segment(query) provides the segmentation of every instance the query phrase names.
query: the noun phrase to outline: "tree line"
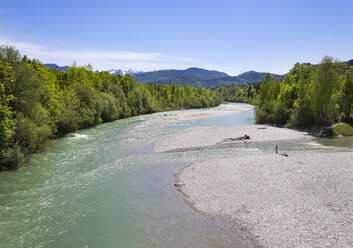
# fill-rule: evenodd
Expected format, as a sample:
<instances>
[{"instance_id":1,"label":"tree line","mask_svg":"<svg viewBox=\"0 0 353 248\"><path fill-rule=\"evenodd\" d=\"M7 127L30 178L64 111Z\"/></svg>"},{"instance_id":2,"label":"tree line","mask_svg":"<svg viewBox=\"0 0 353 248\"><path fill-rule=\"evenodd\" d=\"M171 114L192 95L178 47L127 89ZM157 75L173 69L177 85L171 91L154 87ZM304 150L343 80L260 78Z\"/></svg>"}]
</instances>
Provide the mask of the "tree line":
<instances>
[{"instance_id":1,"label":"tree line","mask_svg":"<svg viewBox=\"0 0 353 248\"><path fill-rule=\"evenodd\" d=\"M132 76L111 75L104 71L94 71L91 65L81 67L74 65L64 72L60 72L46 67L36 59L32 60L20 55L19 51L12 47L6 46L0 46L0 169L12 169L17 167L26 155L40 151L50 139L58 137L77 130L94 126L103 122L108 122L123 118L160 111L165 111L177 109L202 108L207 108L219 105L223 100L217 92L198 87L171 85L158 85L151 83L144 85L137 83Z\"/></svg>"},{"instance_id":2,"label":"tree line","mask_svg":"<svg viewBox=\"0 0 353 248\"><path fill-rule=\"evenodd\" d=\"M331 57L324 57L322 61L319 65L313 65L309 63L296 64L285 77L282 83L277 80L272 80L268 73L262 83L256 101L257 106L256 116L255 116L257 123L263 123L285 125L296 127L300 127L315 128L329 125L338 122L343 122L352 123L352 117L351 113L352 109L353 93L353 66L343 62L334 61Z\"/></svg>"},{"instance_id":3,"label":"tree line","mask_svg":"<svg viewBox=\"0 0 353 248\"><path fill-rule=\"evenodd\" d=\"M235 85L223 86L216 89L216 90L221 96L224 101L229 102L253 103L255 102L260 89L260 82L256 83L251 83L243 85Z\"/></svg>"}]
</instances>

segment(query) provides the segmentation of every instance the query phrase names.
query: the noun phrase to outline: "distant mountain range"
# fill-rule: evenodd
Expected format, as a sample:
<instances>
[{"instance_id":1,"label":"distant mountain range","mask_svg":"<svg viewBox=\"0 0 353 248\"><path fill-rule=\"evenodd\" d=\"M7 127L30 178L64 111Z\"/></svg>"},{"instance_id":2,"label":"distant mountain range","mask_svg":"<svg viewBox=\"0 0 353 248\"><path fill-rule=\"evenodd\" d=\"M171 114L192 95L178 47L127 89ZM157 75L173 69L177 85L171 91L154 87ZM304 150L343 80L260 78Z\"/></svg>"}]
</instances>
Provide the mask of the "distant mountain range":
<instances>
[{"instance_id":1,"label":"distant mountain range","mask_svg":"<svg viewBox=\"0 0 353 248\"><path fill-rule=\"evenodd\" d=\"M223 72L198 68L191 68L184 70L177 70L173 69L169 70L160 70L148 72L144 72L133 69L126 70L117 69L107 70L112 75L119 74L123 76L129 74L133 76L137 82L144 84L151 82L162 85L167 84L188 85L195 87L216 88L222 86L230 85L234 84L238 85L242 85L253 82L259 82L263 80L266 73L261 73L254 71L246 72L237 76L230 76ZM54 69L60 71L66 71L70 66L59 66L55 64L43 64L48 68ZM274 78L283 79L284 75L270 74Z\"/></svg>"},{"instance_id":2,"label":"distant mountain range","mask_svg":"<svg viewBox=\"0 0 353 248\"><path fill-rule=\"evenodd\" d=\"M44 66L50 69L54 69L58 71L64 71L68 69L69 68L71 67L67 66L59 66L55 64L44 64Z\"/></svg>"},{"instance_id":3,"label":"distant mountain range","mask_svg":"<svg viewBox=\"0 0 353 248\"><path fill-rule=\"evenodd\" d=\"M237 76L228 76L224 77L207 79L203 80L197 80L190 78L184 78L182 77L156 81L157 84L170 84L173 82L180 85L188 84L188 85L196 87L201 86L207 88L217 88L222 86L233 85L242 85L250 83L259 82L263 81L266 74L267 73L263 73L254 71L249 71L244 73ZM270 74L272 78L277 78L282 81L285 75Z\"/></svg>"},{"instance_id":4,"label":"distant mountain range","mask_svg":"<svg viewBox=\"0 0 353 248\"><path fill-rule=\"evenodd\" d=\"M173 69L169 70L161 70L146 72L138 71L134 69L124 70L119 69L107 70L112 75L119 74L123 76L129 74L133 76L138 83L145 84L152 82L163 85L174 83L178 85L189 85L195 87L201 86L207 88L216 88L229 85L241 85L263 81L266 73L262 72L250 71L241 74L237 76L230 76L223 72L202 69L193 67L185 70L177 70ZM70 67L66 66L59 66L55 64L44 64L47 68L51 68L60 71L64 71ZM278 78L281 82L286 75L271 74L272 79ZM353 66L353 60L350 60L345 63Z\"/></svg>"},{"instance_id":5,"label":"distant mountain range","mask_svg":"<svg viewBox=\"0 0 353 248\"><path fill-rule=\"evenodd\" d=\"M112 75L121 74L119 75L126 76L124 75L128 74L135 77L137 75L144 73L143 71L139 71L135 69L131 69L124 71L126 70L116 69L111 69L113 70L108 70L108 72Z\"/></svg>"},{"instance_id":6,"label":"distant mountain range","mask_svg":"<svg viewBox=\"0 0 353 248\"><path fill-rule=\"evenodd\" d=\"M212 71L199 68L188 68L190 69L182 70L177 70L173 69L169 70L161 70L148 72L135 76L135 80L140 83L144 83L143 84L151 82L156 82L156 83L165 81L170 82L169 78L170 79L176 79L180 78L181 81L189 80L190 79L199 81L200 80L204 80L224 77L228 77L230 76L225 73L216 71Z\"/></svg>"}]
</instances>

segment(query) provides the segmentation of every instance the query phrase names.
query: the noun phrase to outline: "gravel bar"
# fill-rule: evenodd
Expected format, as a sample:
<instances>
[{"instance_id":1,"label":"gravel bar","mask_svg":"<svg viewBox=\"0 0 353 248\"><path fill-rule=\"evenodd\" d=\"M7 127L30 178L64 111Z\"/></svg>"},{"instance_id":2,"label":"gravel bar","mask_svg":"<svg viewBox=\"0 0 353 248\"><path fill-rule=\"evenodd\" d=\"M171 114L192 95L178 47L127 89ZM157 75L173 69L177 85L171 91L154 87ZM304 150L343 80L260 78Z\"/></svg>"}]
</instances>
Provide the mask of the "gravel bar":
<instances>
[{"instance_id":1,"label":"gravel bar","mask_svg":"<svg viewBox=\"0 0 353 248\"><path fill-rule=\"evenodd\" d=\"M302 143L311 141L314 138L307 133L285 128L279 128L270 126L258 125L249 125L245 126L210 127L199 127L191 128L187 131L177 134L165 137L155 142L154 147L155 152L180 152L205 149L222 148L236 146L250 146L283 144ZM228 138L237 138L245 135L249 135L250 139L247 139L235 141L229 141Z\"/></svg>"},{"instance_id":2,"label":"gravel bar","mask_svg":"<svg viewBox=\"0 0 353 248\"><path fill-rule=\"evenodd\" d=\"M247 230L254 235L261 247L353 247L353 152L329 152L307 151L293 153L287 157L273 154L225 158L195 163L183 169L176 177L176 183L181 185L178 189L184 194L185 200L201 213L213 216L230 217L236 225ZM253 134L248 132L250 136L257 137Z\"/></svg>"}]
</instances>

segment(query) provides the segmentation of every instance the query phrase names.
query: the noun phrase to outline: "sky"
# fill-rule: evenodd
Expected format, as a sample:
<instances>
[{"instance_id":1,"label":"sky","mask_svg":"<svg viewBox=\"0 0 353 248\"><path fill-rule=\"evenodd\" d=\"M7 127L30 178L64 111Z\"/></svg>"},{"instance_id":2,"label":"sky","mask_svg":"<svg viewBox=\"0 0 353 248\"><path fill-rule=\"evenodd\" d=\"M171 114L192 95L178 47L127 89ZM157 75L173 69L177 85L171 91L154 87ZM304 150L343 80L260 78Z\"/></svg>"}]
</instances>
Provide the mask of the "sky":
<instances>
[{"instance_id":1,"label":"sky","mask_svg":"<svg viewBox=\"0 0 353 248\"><path fill-rule=\"evenodd\" d=\"M230 75L236 75L251 70L282 74L287 73L296 62L304 62L319 63L326 54L344 62L353 58L353 0L298 0L294 1L250 0L244 1L210 0L149 0L143 1L131 0L117 1L63 0L59 1L23 0L0 0L0 44L15 46L24 55L38 59L44 63L55 63L59 65L71 65L74 61L79 65L91 64L97 70L122 69L126 70L130 68L145 71L165 69L183 69L195 67L226 72Z\"/></svg>"}]
</instances>

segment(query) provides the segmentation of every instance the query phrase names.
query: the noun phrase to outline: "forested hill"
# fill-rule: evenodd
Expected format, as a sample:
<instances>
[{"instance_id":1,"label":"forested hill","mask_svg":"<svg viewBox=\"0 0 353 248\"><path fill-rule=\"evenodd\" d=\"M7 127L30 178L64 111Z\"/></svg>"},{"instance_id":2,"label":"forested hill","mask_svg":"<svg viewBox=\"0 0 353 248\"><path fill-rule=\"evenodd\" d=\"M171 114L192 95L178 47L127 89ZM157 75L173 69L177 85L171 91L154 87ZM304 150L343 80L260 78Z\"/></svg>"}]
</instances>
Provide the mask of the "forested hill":
<instances>
[{"instance_id":1,"label":"forested hill","mask_svg":"<svg viewBox=\"0 0 353 248\"><path fill-rule=\"evenodd\" d=\"M201 80L189 77L175 77L154 81L156 84L160 84L162 85L174 83L178 85L183 85L185 84L197 87L199 86L212 89L218 88L223 86L234 85L243 85L251 83L255 83L263 81L266 74L267 73L263 73L254 71L250 71L244 73L237 76L228 76L224 77ZM277 78L281 81L284 77L284 75L270 74L273 79Z\"/></svg>"},{"instance_id":2,"label":"forested hill","mask_svg":"<svg viewBox=\"0 0 353 248\"><path fill-rule=\"evenodd\" d=\"M110 75L107 71L94 72L92 66L79 67L73 66L61 72L56 69L49 69L36 60L30 60L26 56L22 57L15 48L0 45L0 169L7 169L16 168L24 156L41 150L50 139L61 136L79 129L87 128L98 124L132 116L176 109L199 108L207 108L219 105L222 101L219 93L203 88L194 88L187 85L182 87L174 84L170 85L144 84L137 83L132 76Z\"/></svg>"},{"instance_id":3,"label":"forested hill","mask_svg":"<svg viewBox=\"0 0 353 248\"><path fill-rule=\"evenodd\" d=\"M54 69L58 71L65 71L70 67L68 66L59 66L56 64L45 64L43 65L49 69Z\"/></svg>"},{"instance_id":4,"label":"forested hill","mask_svg":"<svg viewBox=\"0 0 353 248\"><path fill-rule=\"evenodd\" d=\"M218 88L222 86L235 85L243 85L251 83L255 83L263 81L266 73L251 71L246 72L237 76L230 76L223 72L215 71L211 71L199 68L190 68L185 70L161 70L149 72L139 73L133 75L135 80L140 83L145 84L151 82L161 85L170 85L173 83L180 86L187 85L194 87L202 87L212 89ZM50 69L54 69L58 71L63 71L67 70L70 66L59 66L55 64L44 64L44 66ZM278 78L281 82L285 75L270 74L273 79ZM112 69L108 72L111 74L120 74L118 73L111 73Z\"/></svg>"},{"instance_id":5,"label":"forested hill","mask_svg":"<svg viewBox=\"0 0 353 248\"><path fill-rule=\"evenodd\" d=\"M212 71L199 68L188 68L190 69L182 70L161 70L148 72L140 74L135 76L135 80L140 83L159 82L157 81L166 80L172 78L188 78L196 80L204 80L225 77L229 76L224 72Z\"/></svg>"}]
</instances>

